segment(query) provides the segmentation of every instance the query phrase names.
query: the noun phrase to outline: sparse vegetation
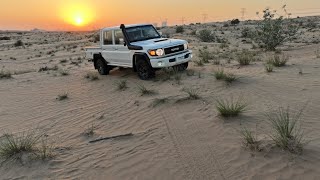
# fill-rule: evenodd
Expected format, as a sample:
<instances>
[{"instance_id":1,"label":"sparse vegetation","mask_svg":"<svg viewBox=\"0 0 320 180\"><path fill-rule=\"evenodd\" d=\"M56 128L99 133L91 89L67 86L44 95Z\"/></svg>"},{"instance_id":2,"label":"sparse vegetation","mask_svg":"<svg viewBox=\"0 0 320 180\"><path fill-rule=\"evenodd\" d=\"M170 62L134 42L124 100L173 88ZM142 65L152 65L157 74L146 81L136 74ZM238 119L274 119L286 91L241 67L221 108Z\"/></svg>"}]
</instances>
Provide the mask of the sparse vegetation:
<instances>
[{"instance_id":1,"label":"sparse vegetation","mask_svg":"<svg viewBox=\"0 0 320 180\"><path fill-rule=\"evenodd\" d=\"M248 148L252 151L261 151L262 149L260 147L260 143L257 139L255 135L252 134L254 133L246 128L243 128L241 131L241 133L243 141L243 145L247 148Z\"/></svg>"},{"instance_id":2,"label":"sparse vegetation","mask_svg":"<svg viewBox=\"0 0 320 180\"><path fill-rule=\"evenodd\" d=\"M277 18L275 17L275 13L271 10L267 8L263 12L263 19L259 24L254 39L258 41L258 43L267 50L273 51L277 49L275 48L282 44L286 41L291 39L297 34L298 28L299 26L295 24L293 20L289 19L290 18L286 19L282 16L281 16ZM287 14L286 6L282 6L285 13L289 16L289 14Z\"/></svg>"},{"instance_id":3,"label":"sparse vegetation","mask_svg":"<svg viewBox=\"0 0 320 180\"><path fill-rule=\"evenodd\" d=\"M253 54L248 51L244 51L246 50L243 51L238 55L237 59L240 65L249 65L253 60L253 56L254 58Z\"/></svg>"},{"instance_id":4,"label":"sparse vegetation","mask_svg":"<svg viewBox=\"0 0 320 180\"><path fill-rule=\"evenodd\" d=\"M205 48L201 49L203 50L199 49L199 53L200 61L202 61L204 63L209 63L209 60L212 59L212 55L211 54L207 49L208 48Z\"/></svg>"},{"instance_id":5,"label":"sparse vegetation","mask_svg":"<svg viewBox=\"0 0 320 180\"><path fill-rule=\"evenodd\" d=\"M284 54L281 55L281 56L277 54L274 55L268 58L270 59L267 60L267 64L271 64L276 67L280 67L285 66L288 60L289 60L289 56L288 56Z\"/></svg>"},{"instance_id":6,"label":"sparse vegetation","mask_svg":"<svg viewBox=\"0 0 320 180\"><path fill-rule=\"evenodd\" d=\"M2 69L0 72L0 79L8 79L12 78L12 75L10 71L6 71Z\"/></svg>"},{"instance_id":7,"label":"sparse vegetation","mask_svg":"<svg viewBox=\"0 0 320 180\"><path fill-rule=\"evenodd\" d=\"M194 76L195 75L195 71L193 70L189 70L191 69L187 70L186 71L187 76Z\"/></svg>"},{"instance_id":8,"label":"sparse vegetation","mask_svg":"<svg viewBox=\"0 0 320 180\"><path fill-rule=\"evenodd\" d=\"M140 84L137 85L140 95L142 95L140 96L149 95L155 94L157 93L153 90L147 89L144 85Z\"/></svg>"},{"instance_id":9,"label":"sparse vegetation","mask_svg":"<svg viewBox=\"0 0 320 180\"><path fill-rule=\"evenodd\" d=\"M217 69L219 70L214 71L214 75L217 80L221 80L225 78L225 76L224 69L222 68Z\"/></svg>"},{"instance_id":10,"label":"sparse vegetation","mask_svg":"<svg viewBox=\"0 0 320 180\"><path fill-rule=\"evenodd\" d=\"M92 81L99 80L99 77L97 73L89 72L84 76L87 80L88 79Z\"/></svg>"},{"instance_id":11,"label":"sparse vegetation","mask_svg":"<svg viewBox=\"0 0 320 180\"><path fill-rule=\"evenodd\" d=\"M188 98L187 99L191 100L195 100L200 99L199 91L197 89L187 88L183 88L183 89L182 91L188 94Z\"/></svg>"},{"instance_id":12,"label":"sparse vegetation","mask_svg":"<svg viewBox=\"0 0 320 180\"><path fill-rule=\"evenodd\" d=\"M200 31L199 30L198 38L203 42L213 42L215 39L215 35L212 33L213 32L207 29L205 29Z\"/></svg>"},{"instance_id":13,"label":"sparse vegetation","mask_svg":"<svg viewBox=\"0 0 320 180\"><path fill-rule=\"evenodd\" d=\"M264 64L266 72L269 72L267 73L273 72L273 68L274 68L273 64L266 63Z\"/></svg>"},{"instance_id":14,"label":"sparse vegetation","mask_svg":"<svg viewBox=\"0 0 320 180\"><path fill-rule=\"evenodd\" d=\"M224 77L224 81L230 84L231 83L235 81L236 79L237 81L237 78L235 74L231 73L226 73Z\"/></svg>"},{"instance_id":15,"label":"sparse vegetation","mask_svg":"<svg viewBox=\"0 0 320 180\"><path fill-rule=\"evenodd\" d=\"M20 40L19 40L15 42L14 45L16 47L23 46L25 44Z\"/></svg>"},{"instance_id":16,"label":"sparse vegetation","mask_svg":"<svg viewBox=\"0 0 320 180\"><path fill-rule=\"evenodd\" d=\"M69 97L67 92L65 92L63 93L58 95L56 99L60 101L62 101L68 99Z\"/></svg>"},{"instance_id":17,"label":"sparse vegetation","mask_svg":"<svg viewBox=\"0 0 320 180\"><path fill-rule=\"evenodd\" d=\"M247 104L243 102L241 98L237 99L239 100L234 100L233 98L230 100L224 99L220 99L216 100L216 108L220 114L221 116L226 117L232 117L237 116L247 110Z\"/></svg>"},{"instance_id":18,"label":"sparse vegetation","mask_svg":"<svg viewBox=\"0 0 320 180\"><path fill-rule=\"evenodd\" d=\"M49 70L55 71L59 69L57 65L56 65L52 67L50 67L46 66L42 67L39 68L38 72L51 71Z\"/></svg>"},{"instance_id":19,"label":"sparse vegetation","mask_svg":"<svg viewBox=\"0 0 320 180\"><path fill-rule=\"evenodd\" d=\"M317 49L315 52L316 58L320 58L320 49Z\"/></svg>"},{"instance_id":20,"label":"sparse vegetation","mask_svg":"<svg viewBox=\"0 0 320 180\"><path fill-rule=\"evenodd\" d=\"M165 103L170 99L167 98L158 98L154 99L151 105L152 107L156 107Z\"/></svg>"},{"instance_id":21,"label":"sparse vegetation","mask_svg":"<svg viewBox=\"0 0 320 180\"><path fill-rule=\"evenodd\" d=\"M176 29L176 33L183 33L184 31L184 27L182 26L177 26Z\"/></svg>"},{"instance_id":22,"label":"sparse vegetation","mask_svg":"<svg viewBox=\"0 0 320 180\"><path fill-rule=\"evenodd\" d=\"M302 110L295 114L291 114L289 107L288 108L284 108L280 107L276 112L265 115L271 124L272 129L272 133L271 136L277 146L292 153L299 154L301 154L303 150L303 146L305 142L304 135L299 124L300 119L302 114Z\"/></svg>"},{"instance_id":23,"label":"sparse vegetation","mask_svg":"<svg viewBox=\"0 0 320 180\"><path fill-rule=\"evenodd\" d=\"M61 69L59 72L61 76L68 76L70 74L69 71L65 70L66 69Z\"/></svg>"},{"instance_id":24,"label":"sparse vegetation","mask_svg":"<svg viewBox=\"0 0 320 180\"><path fill-rule=\"evenodd\" d=\"M115 82L116 88L118 90L122 91L127 89L128 88L127 84L127 80L120 80Z\"/></svg>"},{"instance_id":25,"label":"sparse vegetation","mask_svg":"<svg viewBox=\"0 0 320 180\"><path fill-rule=\"evenodd\" d=\"M94 135L95 134L95 130L96 128L92 122L91 126L90 126L86 129L84 130L83 134L88 137L90 137Z\"/></svg>"},{"instance_id":26,"label":"sparse vegetation","mask_svg":"<svg viewBox=\"0 0 320 180\"><path fill-rule=\"evenodd\" d=\"M29 132L25 132L17 134L5 134L0 137L0 158L7 160L12 158L17 159L21 159L22 155L24 154L33 155L38 158L44 160L53 156L52 152L53 150L53 145L49 143L48 144L48 139L41 134L40 135L35 133L35 131L27 131Z\"/></svg>"}]
</instances>

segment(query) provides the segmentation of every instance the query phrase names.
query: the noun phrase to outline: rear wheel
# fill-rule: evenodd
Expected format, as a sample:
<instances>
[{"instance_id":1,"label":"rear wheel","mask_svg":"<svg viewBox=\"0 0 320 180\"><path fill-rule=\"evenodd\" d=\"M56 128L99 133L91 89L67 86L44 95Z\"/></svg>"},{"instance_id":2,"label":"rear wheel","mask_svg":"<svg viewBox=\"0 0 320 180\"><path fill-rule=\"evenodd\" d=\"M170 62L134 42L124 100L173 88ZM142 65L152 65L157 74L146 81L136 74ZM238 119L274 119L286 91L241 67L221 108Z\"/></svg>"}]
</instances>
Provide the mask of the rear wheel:
<instances>
[{"instance_id":1,"label":"rear wheel","mask_svg":"<svg viewBox=\"0 0 320 180\"><path fill-rule=\"evenodd\" d=\"M137 75L138 73L139 78L143 80L147 80L155 77L155 72L153 68L151 66L146 60L142 59L138 60L137 59L136 65Z\"/></svg>"},{"instance_id":2,"label":"rear wheel","mask_svg":"<svg viewBox=\"0 0 320 180\"><path fill-rule=\"evenodd\" d=\"M174 70L177 71L185 71L188 67L188 62L174 66L173 67Z\"/></svg>"},{"instance_id":3,"label":"rear wheel","mask_svg":"<svg viewBox=\"0 0 320 180\"><path fill-rule=\"evenodd\" d=\"M100 75L108 75L110 70L111 70L109 66L107 65L103 59L98 59L96 63L96 67Z\"/></svg>"}]
</instances>

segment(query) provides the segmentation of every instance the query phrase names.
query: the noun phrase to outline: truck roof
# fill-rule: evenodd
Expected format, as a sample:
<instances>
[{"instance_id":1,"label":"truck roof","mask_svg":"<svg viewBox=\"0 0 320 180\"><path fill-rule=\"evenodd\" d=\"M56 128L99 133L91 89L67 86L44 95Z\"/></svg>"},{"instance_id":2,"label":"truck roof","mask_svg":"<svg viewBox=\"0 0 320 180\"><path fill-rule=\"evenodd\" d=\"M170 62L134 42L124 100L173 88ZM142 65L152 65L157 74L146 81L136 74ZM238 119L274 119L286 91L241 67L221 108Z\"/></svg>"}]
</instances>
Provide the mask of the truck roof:
<instances>
[{"instance_id":1,"label":"truck roof","mask_svg":"<svg viewBox=\"0 0 320 180\"><path fill-rule=\"evenodd\" d=\"M151 25L153 24L128 24L130 25L125 25L126 28L134 27L139 26ZM103 31L107 30L120 29L120 24L119 26L107 27L100 29Z\"/></svg>"}]
</instances>

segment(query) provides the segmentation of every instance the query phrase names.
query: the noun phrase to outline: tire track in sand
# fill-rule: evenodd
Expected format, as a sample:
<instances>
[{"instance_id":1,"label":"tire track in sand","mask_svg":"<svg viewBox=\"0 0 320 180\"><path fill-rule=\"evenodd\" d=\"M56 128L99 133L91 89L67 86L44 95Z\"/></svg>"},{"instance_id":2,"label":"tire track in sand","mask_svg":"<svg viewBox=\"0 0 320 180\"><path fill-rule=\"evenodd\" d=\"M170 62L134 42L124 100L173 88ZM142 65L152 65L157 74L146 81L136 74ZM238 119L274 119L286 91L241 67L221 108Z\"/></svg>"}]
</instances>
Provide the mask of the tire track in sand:
<instances>
[{"instance_id":1,"label":"tire track in sand","mask_svg":"<svg viewBox=\"0 0 320 180\"><path fill-rule=\"evenodd\" d=\"M169 107L165 112L161 111L162 118L165 124L171 139L172 139L175 148L179 158L179 162L183 163L183 166L186 172L190 179L227 179L223 171L223 166L217 158L212 143L200 143L200 141L207 138L206 135L205 129L200 126L197 120L191 119L191 128L185 126L185 119L181 118L177 118L179 114L183 113L176 107ZM192 136L196 134L198 136Z\"/></svg>"}]
</instances>

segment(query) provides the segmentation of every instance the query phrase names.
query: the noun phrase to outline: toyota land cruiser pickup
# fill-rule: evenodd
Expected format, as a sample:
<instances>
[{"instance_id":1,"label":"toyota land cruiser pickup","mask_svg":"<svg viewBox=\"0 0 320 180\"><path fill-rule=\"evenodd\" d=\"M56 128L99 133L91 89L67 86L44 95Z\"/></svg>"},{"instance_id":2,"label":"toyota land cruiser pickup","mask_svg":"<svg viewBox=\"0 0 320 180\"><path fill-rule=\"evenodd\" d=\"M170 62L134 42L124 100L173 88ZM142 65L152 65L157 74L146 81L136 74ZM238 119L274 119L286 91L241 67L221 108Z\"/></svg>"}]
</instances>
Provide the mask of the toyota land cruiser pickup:
<instances>
[{"instance_id":1,"label":"toyota land cruiser pickup","mask_svg":"<svg viewBox=\"0 0 320 180\"><path fill-rule=\"evenodd\" d=\"M122 24L120 27L115 27L105 28L100 30L100 46L94 47L85 47L86 58L93 62L94 68L102 75L107 75L113 68L117 67L132 68L138 75L140 79L147 80L154 77L156 69L171 67L179 71L183 71L187 69L188 63L192 58L192 51L189 50L187 41L178 39L163 38L153 25L149 24L130 25L126 26Z\"/></svg>"}]
</instances>

